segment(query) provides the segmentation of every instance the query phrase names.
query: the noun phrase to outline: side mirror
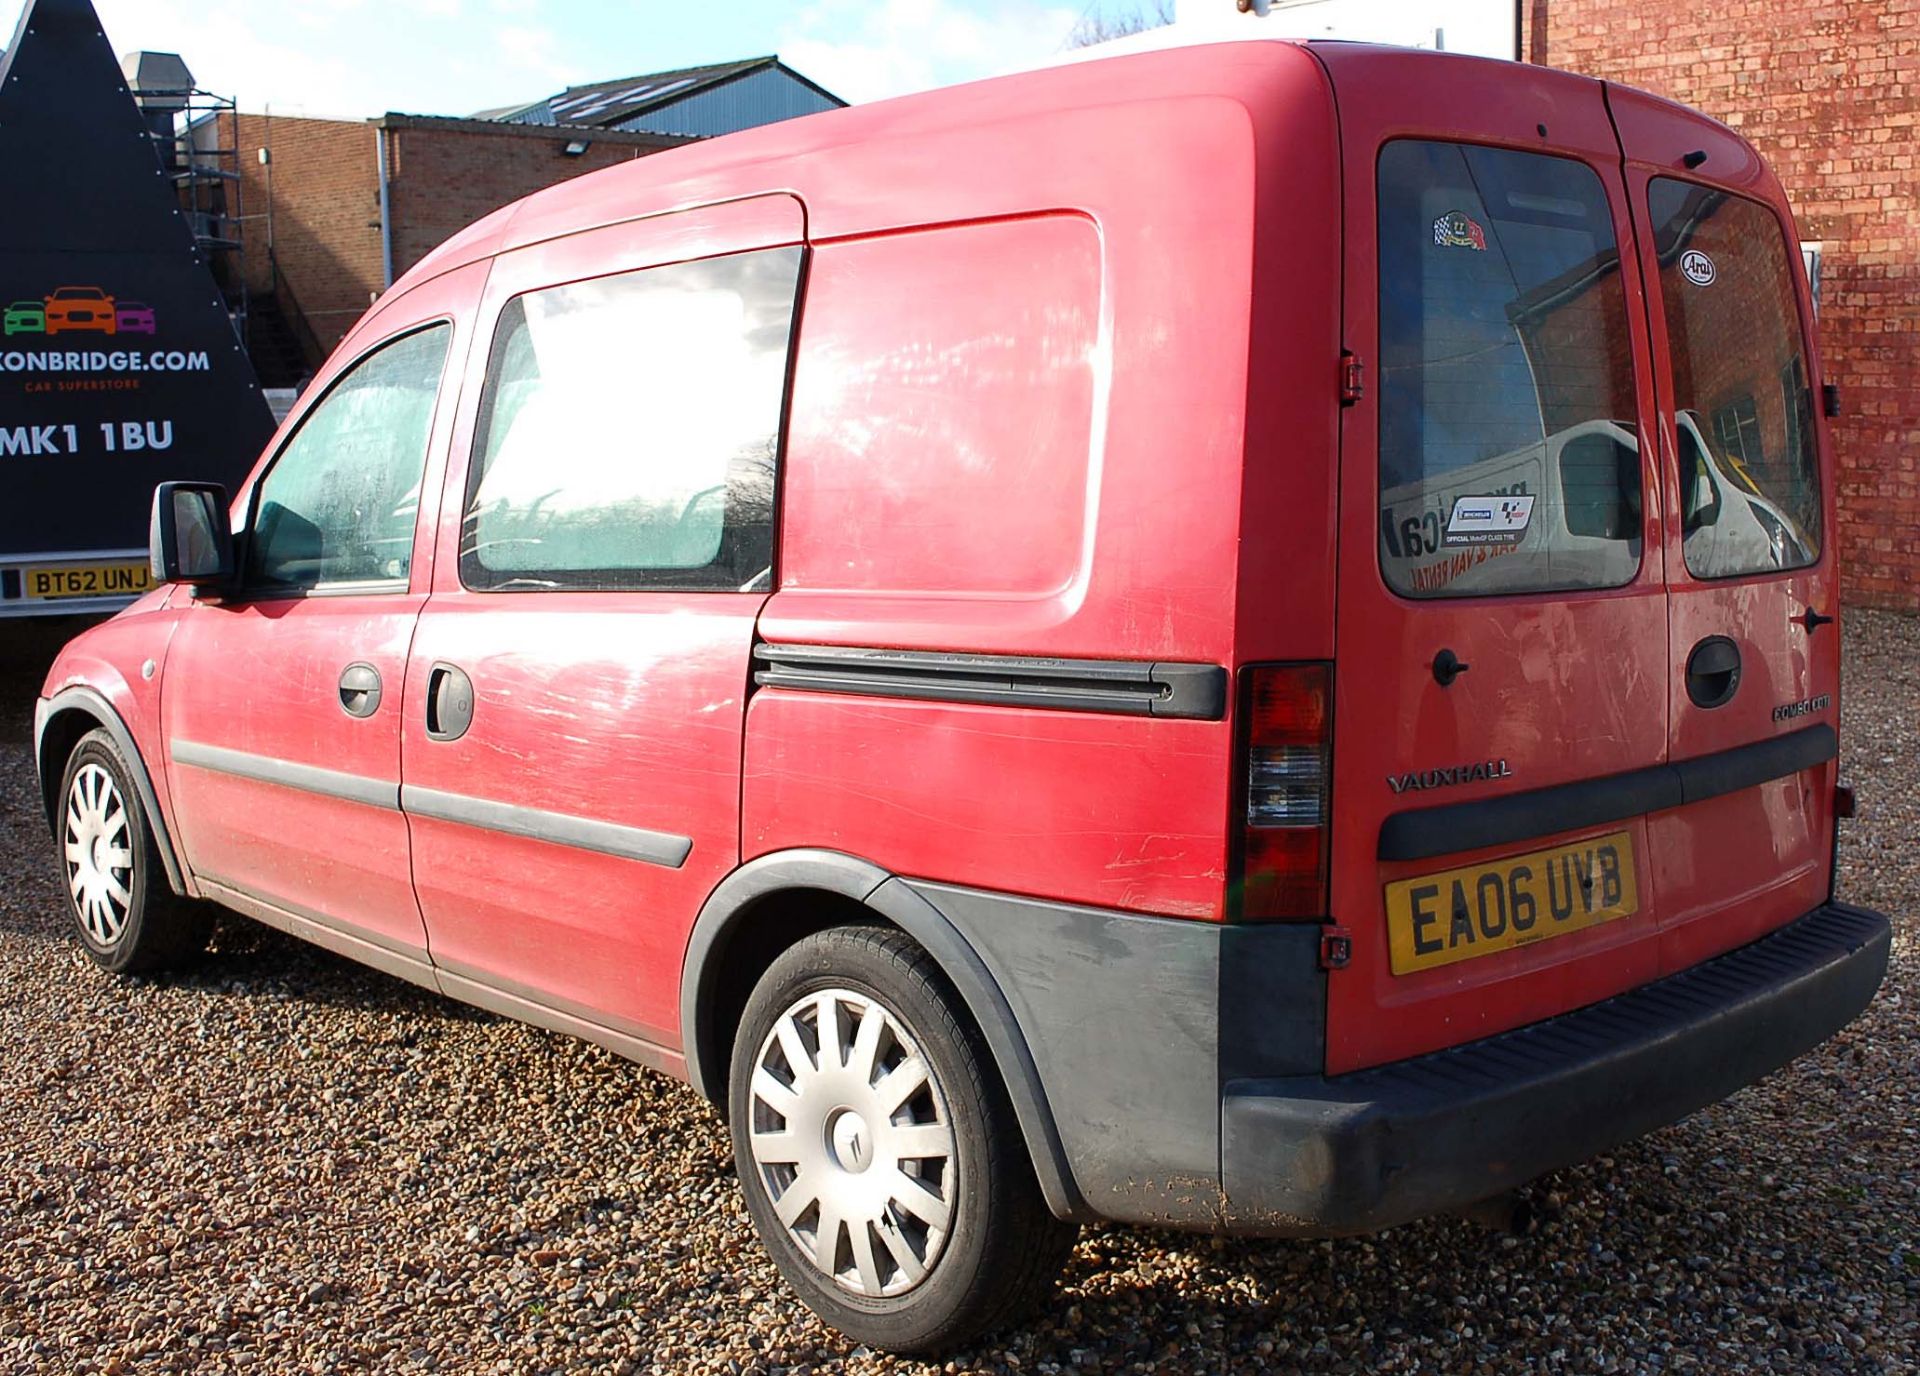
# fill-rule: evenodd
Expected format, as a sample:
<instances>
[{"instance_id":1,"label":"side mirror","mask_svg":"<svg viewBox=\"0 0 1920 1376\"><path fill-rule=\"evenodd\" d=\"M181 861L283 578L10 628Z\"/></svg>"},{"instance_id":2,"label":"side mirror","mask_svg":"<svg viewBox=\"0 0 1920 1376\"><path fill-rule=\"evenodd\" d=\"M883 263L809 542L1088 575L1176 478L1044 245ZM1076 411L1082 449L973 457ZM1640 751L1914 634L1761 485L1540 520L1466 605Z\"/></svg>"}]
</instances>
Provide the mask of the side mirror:
<instances>
[{"instance_id":1,"label":"side mirror","mask_svg":"<svg viewBox=\"0 0 1920 1376\"><path fill-rule=\"evenodd\" d=\"M227 513L228 501L224 488L218 484L194 482L164 482L156 487L150 525L150 558L152 575L157 583L219 584L231 580L235 570L234 546Z\"/></svg>"}]
</instances>

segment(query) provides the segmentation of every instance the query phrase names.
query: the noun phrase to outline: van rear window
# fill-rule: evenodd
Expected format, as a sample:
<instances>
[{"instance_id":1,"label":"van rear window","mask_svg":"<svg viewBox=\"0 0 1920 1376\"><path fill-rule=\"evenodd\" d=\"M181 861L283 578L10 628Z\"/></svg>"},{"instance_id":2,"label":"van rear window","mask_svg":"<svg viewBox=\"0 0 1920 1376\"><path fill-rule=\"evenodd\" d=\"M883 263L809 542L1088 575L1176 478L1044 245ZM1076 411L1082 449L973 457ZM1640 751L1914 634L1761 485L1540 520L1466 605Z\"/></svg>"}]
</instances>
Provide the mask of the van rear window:
<instances>
[{"instance_id":1,"label":"van rear window","mask_svg":"<svg viewBox=\"0 0 1920 1376\"><path fill-rule=\"evenodd\" d=\"M1696 578L1732 577L1804 567L1819 557L1821 512L1809 377L1802 350L1791 250L1775 213L1758 203L1677 179L1653 179L1648 193L1674 386L1682 485L1683 551L1689 573Z\"/></svg>"},{"instance_id":2,"label":"van rear window","mask_svg":"<svg viewBox=\"0 0 1920 1376\"><path fill-rule=\"evenodd\" d=\"M1393 590L1410 597L1464 596L1613 587L1632 581L1641 563L1644 523L1634 375L1618 249L1604 186L1590 167L1565 158L1441 142L1397 141L1384 148L1378 166L1380 330L1380 549L1383 574Z\"/></svg>"}]
</instances>

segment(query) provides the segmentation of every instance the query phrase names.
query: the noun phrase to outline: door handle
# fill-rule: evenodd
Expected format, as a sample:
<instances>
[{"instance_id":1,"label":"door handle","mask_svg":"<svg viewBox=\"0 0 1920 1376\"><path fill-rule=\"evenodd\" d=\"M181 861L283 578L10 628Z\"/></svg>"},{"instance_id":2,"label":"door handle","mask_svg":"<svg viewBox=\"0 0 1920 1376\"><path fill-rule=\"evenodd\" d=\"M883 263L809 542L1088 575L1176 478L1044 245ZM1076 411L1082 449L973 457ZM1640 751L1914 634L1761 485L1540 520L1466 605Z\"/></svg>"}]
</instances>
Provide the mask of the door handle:
<instances>
[{"instance_id":1,"label":"door handle","mask_svg":"<svg viewBox=\"0 0 1920 1376\"><path fill-rule=\"evenodd\" d=\"M1690 653L1686 668L1686 685L1690 700L1697 706L1708 709L1719 707L1731 699L1737 690L1741 674L1741 657L1736 643L1724 636L1711 636L1699 642Z\"/></svg>"},{"instance_id":2,"label":"door handle","mask_svg":"<svg viewBox=\"0 0 1920 1376\"><path fill-rule=\"evenodd\" d=\"M444 742L456 740L463 736L471 725L474 709L474 691L469 677L458 667L444 663L436 663L431 667L427 681L426 732L430 740Z\"/></svg>"},{"instance_id":3,"label":"door handle","mask_svg":"<svg viewBox=\"0 0 1920 1376\"><path fill-rule=\"evenodd\" d=\"M382 682L379 671L363 661L348 665L341 675L338 685L339 700L343 710L350 716L357 718L370 717L379 707L382 696Z\"/></svg>"}]
</instances>

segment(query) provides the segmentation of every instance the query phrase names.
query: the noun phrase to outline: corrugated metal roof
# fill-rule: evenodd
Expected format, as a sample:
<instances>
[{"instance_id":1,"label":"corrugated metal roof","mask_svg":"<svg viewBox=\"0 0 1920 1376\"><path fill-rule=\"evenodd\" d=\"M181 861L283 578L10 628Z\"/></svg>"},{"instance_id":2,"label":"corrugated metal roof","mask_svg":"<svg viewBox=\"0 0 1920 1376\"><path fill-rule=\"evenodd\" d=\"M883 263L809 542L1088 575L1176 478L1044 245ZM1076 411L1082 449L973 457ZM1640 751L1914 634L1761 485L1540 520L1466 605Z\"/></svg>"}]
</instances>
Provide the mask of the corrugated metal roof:
<instances>
[{"instance_id":1,"label":"corrugated metal roof","mask_svg":"<svg viewBox=\"0 0 1920 1376\"><path fill-rule=\"evenodd\" d=\"M779 66L757 68L727 81L685 91L680 96L621 118L614 128L706 137L722 135L836 108L839 102L803 82L795 81Z\"/></svg>"}]
</instances>

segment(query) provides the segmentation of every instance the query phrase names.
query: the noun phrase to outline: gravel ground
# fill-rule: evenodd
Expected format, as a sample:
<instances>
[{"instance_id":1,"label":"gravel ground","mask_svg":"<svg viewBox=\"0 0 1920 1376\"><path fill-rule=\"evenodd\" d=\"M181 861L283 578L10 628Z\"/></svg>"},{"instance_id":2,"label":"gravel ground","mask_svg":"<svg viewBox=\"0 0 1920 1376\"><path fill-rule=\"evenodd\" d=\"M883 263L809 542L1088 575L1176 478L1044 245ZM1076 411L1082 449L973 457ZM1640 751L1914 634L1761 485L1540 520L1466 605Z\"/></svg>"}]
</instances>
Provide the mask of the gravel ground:
<instances>
[{"instance_id":1,"label":"gravel ground","mask_svg":"<svg viewBox=\"0 0 1920 1376\"><path fill-rule=\"evenodd\" d=\"M1845 774L1861 794L1862 817L1844 829L1844 893L1898 915L1895 968L1872 1012L1841 1037L1755 1088L1639 1143L1530 1187L1546 1224L1523 1239L1444 1219L1343 1243L1227 1242L1115 1230L1087 1231L1049 1318L941 1366L892 1360L828 1333L789 1295L750 1233L721 1123L687 1090L599 1051L455 1005L234 918L205 965L190 977L120 983L92 969L68 940L53 860L31 793L30 706L48 647L12 638L0 685L0 1141L0 1370L49 1372L567 1371L788 1373L985 1371L1906 1372L1920 1370L1920 950L1920 814L1911 787L1920 704L1920 622L1859 613L1849 620Z\"/></svg>"}]
</instances>

